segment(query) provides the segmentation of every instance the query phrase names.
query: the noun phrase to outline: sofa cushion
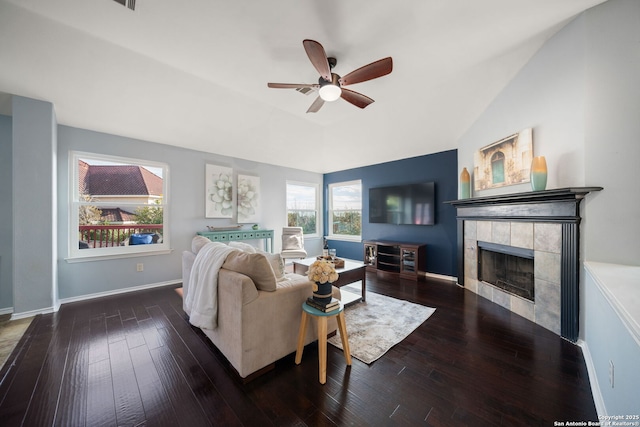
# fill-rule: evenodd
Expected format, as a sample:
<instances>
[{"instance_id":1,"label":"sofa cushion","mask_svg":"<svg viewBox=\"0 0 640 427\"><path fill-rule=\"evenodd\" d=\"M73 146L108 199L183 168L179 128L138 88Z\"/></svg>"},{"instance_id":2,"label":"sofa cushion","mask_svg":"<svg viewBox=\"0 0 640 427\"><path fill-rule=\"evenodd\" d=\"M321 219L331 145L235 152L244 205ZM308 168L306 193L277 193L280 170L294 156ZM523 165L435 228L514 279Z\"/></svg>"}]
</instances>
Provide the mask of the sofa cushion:
<instances>
[{"instance_id":1,"label":"sofa cushion","mask_svg":"<svg viewBox=\"0 0 640 427\"><path fill-rule=\"evenodd\" d=\"M192 242L191 249L194 254L197 254L203 246L211 242L209 239L203 236L197 235L192 240Z\"/></svg>"},{"instance_id":2,"label":"sofa cushion","mask_svg":"<svg viewBox=\"0 0 640 427\"><path fill-rule=\"evenodd\" d=\"M275 254L261 251L257 252L262 254L266 257L270 264L273 270L276 281L281 281L287 279L285 275L285 266L284 261L279 253Z\"/></svg>"},{"instance_id":3,"label":"sofa cushion","mask_svg":"<svg viewBox=\"0 0 640 427\"><path fill-rule=\"evenodd\" d=\"M267 258L262 254L257 253L253 254L240 251L234 251L228 255L222 267L226 269L238 272L246 275L252 279L257 289L267 291L276 291L276 285L275 274Z\"/></svg>"},{"instance_id":4,"label":"sofa cushion","mask_svg":"<svg viewBox=\"0 0 640 427\"><path fill-rule=\"evenodd\" d=\"M286 236L283 236L283 250L297 249L301 249L302 245L300 237L296 235L290 235Z\"/></svg>"},{"instance_id":5,"label":"sofa cushion","mask_svg":"<svg viewBox=\"0 0 640 427\"><path fill-rule=\"evenodd\" d=\"M235 248L239 249L245 252L252 253L256 253L257 251L255 247L249 244L242 242L235 241L231 241L228 245Z\"/></svg>"}]
</instances>

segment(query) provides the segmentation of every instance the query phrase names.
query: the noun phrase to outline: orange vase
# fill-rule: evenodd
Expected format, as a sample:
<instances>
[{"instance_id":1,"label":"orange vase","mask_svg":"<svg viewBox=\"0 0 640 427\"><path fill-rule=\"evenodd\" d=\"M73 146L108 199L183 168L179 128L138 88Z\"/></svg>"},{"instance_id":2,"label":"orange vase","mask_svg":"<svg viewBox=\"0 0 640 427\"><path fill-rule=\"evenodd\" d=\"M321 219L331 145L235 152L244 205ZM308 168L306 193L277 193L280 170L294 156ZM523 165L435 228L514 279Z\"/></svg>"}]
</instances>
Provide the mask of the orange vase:
<instances>
[{"instance_id":1,"label":"orange vase","mask_svg":"<svg viewBox=\"0 0 640 427\"><path fill-rule=\"evenodd\" d=\"M531 185L533 191L541 191L545 190L547 181L547 167L546 160L544 156L538 156L533 158L531 166Z\"/></svg>"},{"instance_id":2,"label":"orange vase","mask_svg":"<svg viewBox=\"0 0 640 427\"><path fill-rule=\"evenodd\" d=\"M465 166L460 176L460 199L466 199L470 197L470 175L466 168Z\"/></svg>"}]
</instances>

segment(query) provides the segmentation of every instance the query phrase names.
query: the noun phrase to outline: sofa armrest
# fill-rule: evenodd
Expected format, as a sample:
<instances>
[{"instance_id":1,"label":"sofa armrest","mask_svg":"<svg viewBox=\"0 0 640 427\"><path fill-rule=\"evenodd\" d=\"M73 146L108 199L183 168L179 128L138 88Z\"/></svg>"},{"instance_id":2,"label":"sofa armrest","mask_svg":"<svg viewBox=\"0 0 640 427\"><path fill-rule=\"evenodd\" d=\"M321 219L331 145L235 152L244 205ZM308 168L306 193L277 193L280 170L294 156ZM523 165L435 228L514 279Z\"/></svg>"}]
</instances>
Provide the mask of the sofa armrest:
<instances>
[{"instance_id":1,"label":"sofa armrest","mask_svg":"<svg viewBox=\"0 0 640 427\"><path fill-rule=\"evenodd\" d=\"M223 268L219 270L218 283L218 303L231 304L237 304L238 311L243 306L257 299L259 294L254 282L246 275Z\"/></svg>"},{"instance_id":2,"label":"sofa armrest","mask_svg":"<svg viewBox=\"0 0 640 427\"><path fill-rule=\"evenodd\" d=\"M182 258L182 277L183 293L183 297L185 300L189 290L188 288L190 274L194 264L196 256L195 254L189 251L183 251Z\"/></svg>"}]
</instances>

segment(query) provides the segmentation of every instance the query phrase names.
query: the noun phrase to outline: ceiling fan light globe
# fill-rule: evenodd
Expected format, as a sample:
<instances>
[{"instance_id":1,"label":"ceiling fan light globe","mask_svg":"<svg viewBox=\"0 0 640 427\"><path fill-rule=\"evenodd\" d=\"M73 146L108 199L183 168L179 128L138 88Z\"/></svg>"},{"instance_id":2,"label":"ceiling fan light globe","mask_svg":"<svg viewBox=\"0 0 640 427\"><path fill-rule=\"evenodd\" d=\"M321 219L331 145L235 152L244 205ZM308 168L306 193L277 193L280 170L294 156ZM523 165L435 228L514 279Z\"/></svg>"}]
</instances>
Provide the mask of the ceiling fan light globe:
<instances>
[{"instance_id":1,"label":"ceiling fan light globe","mask_svg":"<svg viewBox=\"0 0 640 427\"><path fill-rule=\"evenodd\" d=\"M342 91L340 87L332 84L326 84L319 89L319 94L322 99L326 102L331 102L337 100L341 95Z\"/></svg>"}]
</instances>

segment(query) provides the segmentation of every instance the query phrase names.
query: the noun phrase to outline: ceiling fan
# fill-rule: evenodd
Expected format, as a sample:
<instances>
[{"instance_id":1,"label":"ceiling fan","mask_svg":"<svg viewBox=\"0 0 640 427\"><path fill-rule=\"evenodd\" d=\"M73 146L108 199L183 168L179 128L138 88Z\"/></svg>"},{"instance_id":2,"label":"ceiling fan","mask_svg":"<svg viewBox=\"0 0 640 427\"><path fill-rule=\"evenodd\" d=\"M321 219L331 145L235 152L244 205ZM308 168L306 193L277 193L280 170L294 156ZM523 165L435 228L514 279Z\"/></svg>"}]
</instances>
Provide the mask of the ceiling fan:
<instances>
[{"instance_id":1,"label":"ceiling fan","mask_svg":"<svg viewBox=\"0 0 640 427\"><path fill-rule=\"evenodd\" d=\"M323 47L319 42L313 40L305 39L302 44L311 62L320 75L317 85L315 84L268 83L268 87L286 89L318 89L319 95L309 108L306 113L315 113L327 102L336 101L339 97L360 108L364 108L375 101L362 94L345 88L345 86L371 80L391 73L393 66L391 57L384 58L359 68L342 77L331 71L337 63L337 59L327 56Z\"/></svg>"}]
</instances>

